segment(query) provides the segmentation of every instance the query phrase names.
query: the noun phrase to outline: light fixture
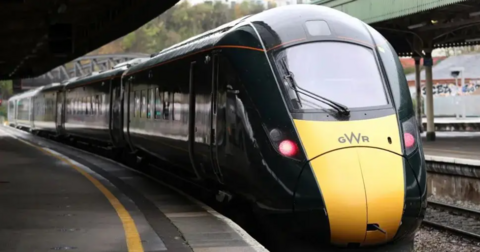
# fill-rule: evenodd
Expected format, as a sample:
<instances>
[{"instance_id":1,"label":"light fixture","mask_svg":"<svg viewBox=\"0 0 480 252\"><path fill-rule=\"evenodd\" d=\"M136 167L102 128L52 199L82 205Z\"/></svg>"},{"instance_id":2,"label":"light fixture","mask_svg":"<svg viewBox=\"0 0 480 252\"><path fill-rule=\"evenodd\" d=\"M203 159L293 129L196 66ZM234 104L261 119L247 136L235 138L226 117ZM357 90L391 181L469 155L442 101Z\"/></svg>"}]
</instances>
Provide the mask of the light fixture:
<instances>
[{"instance_id":1,"label":"light fixture","mask_svg":"<svg viewBox=\"0 0 480 252\"><path fill-rule=\"evenodd\" d=\"M426 23L424 22L422 23L417 24L409 26L408 25L408 29L414 29L422 27L426 25Z\"/></svg>"},{"instance_id":2,"label":"light fixture","mask_svg":"<svg viewBox=\"0 0 480 252\"><path fill-rule=\"evenodd\" d=\"M480 41L480 38L477 38L473 39L466 39L465 42L476 42Z\"/></svg>"},{"instance_id":3,"label":"light fixture","mask_svg":"<svg viewBox=\"0 0 480 252\"><path fill-rule=\"evenodd\" d=\"M476 12L473 12L468 15L471 17L480 16L480 11Z\"/></svg>"}]
</instances>

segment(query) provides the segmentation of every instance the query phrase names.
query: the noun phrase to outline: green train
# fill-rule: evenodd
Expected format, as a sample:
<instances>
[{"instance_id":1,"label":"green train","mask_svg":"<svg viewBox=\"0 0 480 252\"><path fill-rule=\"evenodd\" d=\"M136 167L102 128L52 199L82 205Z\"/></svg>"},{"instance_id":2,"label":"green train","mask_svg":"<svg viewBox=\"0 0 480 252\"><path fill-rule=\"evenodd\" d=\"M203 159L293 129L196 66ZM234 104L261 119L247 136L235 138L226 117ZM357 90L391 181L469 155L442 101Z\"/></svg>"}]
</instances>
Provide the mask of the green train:
<instances>
[{"instance_id":1,"label":"green train","mask_svg":"<svg viewBox=\"0 0 480 252\"><path fill-rule=\"evenodd\" d=\"M258 14L239 19L170 47L149 58L93 75L71 80L62 85L31 92L33 96L54 91L48 112L56 115L37 117L23 110L26 128L48 124L36 122L36 118L50 118L54 124L49 129L68 138L81 138L110 145L123 156L143 154L169 163L183 178L248 201L256 214L274 230L285 231L327 251L345 248L353 250L413 251L414 234L420 226L426 210L426 164L410 95L402 66L394 49L381 34L363 22L337 10L315 5L297 5L271 9ZM13 115L17 115L14 96L10 102ZM42 100L34 97L35 107L42 108ZM9 118L10 123L23 122L17 118ZM23 103L22 110L32 107Z\"/></svg>"}]
</instances>

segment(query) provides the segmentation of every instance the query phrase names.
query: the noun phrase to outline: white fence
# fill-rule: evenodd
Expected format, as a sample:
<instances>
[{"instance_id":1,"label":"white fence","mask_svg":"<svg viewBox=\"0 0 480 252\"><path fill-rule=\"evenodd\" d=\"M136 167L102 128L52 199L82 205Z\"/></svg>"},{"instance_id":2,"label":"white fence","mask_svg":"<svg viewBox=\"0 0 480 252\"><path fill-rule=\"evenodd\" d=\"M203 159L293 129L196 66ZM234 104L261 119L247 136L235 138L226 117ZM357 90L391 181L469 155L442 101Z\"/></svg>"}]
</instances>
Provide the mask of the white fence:
<instances>
[{"instance_id":1,"label":"white fence","mask_svg":"<svg viewBox=\"0 0 480 252\"><path fill-rule=\"evenodd\" d=\"M446 96L444 97L440 96L434 97L434 116L437 117L480 117L480 95L469 95L467 96ZM426 110L426 105L424 101L423 107L424 105L424 113ZM425 101L425 96L423 100Z\"/></svg>"}]
</instances>

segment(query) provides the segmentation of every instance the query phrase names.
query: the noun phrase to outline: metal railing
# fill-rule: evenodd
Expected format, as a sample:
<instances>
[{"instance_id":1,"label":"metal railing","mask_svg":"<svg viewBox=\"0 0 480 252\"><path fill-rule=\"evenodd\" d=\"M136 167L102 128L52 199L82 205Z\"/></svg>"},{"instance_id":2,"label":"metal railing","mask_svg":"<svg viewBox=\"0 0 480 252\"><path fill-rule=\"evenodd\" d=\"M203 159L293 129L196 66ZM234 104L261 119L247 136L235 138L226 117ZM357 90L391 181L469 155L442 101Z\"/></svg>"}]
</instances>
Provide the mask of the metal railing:
<instances>
[{"instance_id":1,"label":"metal railing","mask_svg":"<svg viewBox=\"0 0 480 252\"><path fill-rule=\"evenodd\" d=\"M67 80L73 77L77 77L85 75L95 71L100 71L112 68L114 65L137 58L151 57L149 54L133 53L131 54L115 54L93 55L89 55L78 58L73 61L58 67L42 75L35 78L23 79L22 82L22 89L26 89L33 88L53 83L59 83L65 80Z\"/></svg>"}]
</instances>

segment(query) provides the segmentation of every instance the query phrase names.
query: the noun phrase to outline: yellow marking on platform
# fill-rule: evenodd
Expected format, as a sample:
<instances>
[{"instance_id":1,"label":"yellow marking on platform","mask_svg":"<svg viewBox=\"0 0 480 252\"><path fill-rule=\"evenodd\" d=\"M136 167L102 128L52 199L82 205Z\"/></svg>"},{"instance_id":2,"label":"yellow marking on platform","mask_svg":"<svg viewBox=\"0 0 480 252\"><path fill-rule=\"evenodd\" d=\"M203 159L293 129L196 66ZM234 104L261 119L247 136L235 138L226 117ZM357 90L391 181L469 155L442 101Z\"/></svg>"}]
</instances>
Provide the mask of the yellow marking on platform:
<instances>
[{"instance_id":1,"label":"yellow marking on platform","mask_svg":"<svg viewBox=\"0 0 480 252\"><path fill-rule=\"evenodd\" d=\"M74 164L69 160L63 157L59 156L40 147L18 138L16 139L26 144L38 149L43 152L48 154L66 163L76 170L84 176L100 190L109 201L116 211L123 225L125 233L128 250L130 252L144 252L143 246L140 237L138 230L133 219L129 213L121 203L102 183L79 167Z\"/></svg>"}]
</instances>

